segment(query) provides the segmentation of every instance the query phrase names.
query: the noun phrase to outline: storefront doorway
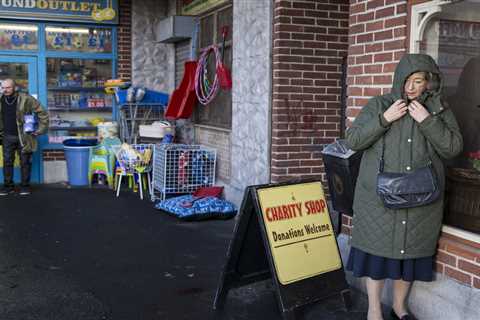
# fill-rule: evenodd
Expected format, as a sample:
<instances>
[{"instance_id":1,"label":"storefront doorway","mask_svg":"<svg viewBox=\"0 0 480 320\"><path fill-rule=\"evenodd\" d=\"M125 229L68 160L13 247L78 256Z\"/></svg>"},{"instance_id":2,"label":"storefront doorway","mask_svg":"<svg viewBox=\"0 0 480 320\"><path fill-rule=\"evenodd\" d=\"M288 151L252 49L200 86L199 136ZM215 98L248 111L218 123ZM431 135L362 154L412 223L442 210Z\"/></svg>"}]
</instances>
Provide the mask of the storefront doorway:
<instances>
[{"instance_id":1,"label":"storefront doorway","mask_svg":"<svg viewBox=\"0 0 480 320\"><path fill-rule=\"evenodd\" d=\"M27 93L38 99L37 64L37 57L0 55L0 81L9 78L14 79L17 84L17 90ZM41 162L40 151L34 153L32 160L31 182L37 183L41 181L40 176L40 168ZM15 163L14 178L17 183L20 179L20 173L18 157ZM0 183L3 183L3 154L0 147ZM39 148L37 149L41 150L42 138L39 138Z\"/></svg>"}]
</instances>

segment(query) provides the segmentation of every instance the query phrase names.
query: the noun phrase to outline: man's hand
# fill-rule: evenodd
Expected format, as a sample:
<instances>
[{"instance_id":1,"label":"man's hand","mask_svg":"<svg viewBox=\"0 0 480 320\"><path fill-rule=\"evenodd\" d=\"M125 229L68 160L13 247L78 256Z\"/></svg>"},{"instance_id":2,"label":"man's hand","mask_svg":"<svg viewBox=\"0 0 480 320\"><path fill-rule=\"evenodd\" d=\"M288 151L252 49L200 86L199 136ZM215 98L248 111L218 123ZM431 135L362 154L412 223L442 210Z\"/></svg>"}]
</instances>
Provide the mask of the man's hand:
<instances>
[{"instance_id":1,"label":"man's hand","mask_svg":"<svg viewBox=\"0 0 480 320\"><path fill-rule=\"evenodd\" d=\"M416 122L420 123L424 121L430 114L426 108L421 104L415 100L410 103L408 107L408 111L410 115Z\"/></svg>"},{"instance_id":2,"label":"man's hand","mask_svg":"<svg viewBox=\"0 0 480 320\"><path fill-rule=\"evenodd\" d=\"M404 100L398 99L400 100L395 101L384 113L383 115L385 119L386 120L390 123L391 123L403 117L407 112L407 106Z\"/></svg>"},{"instance_id":3,"label":"man's hand","mask_svg":"<svg viewBox=\"0 0 480 320\"><path fill-rule=\"evenodd\" d=\"M39 132L35 131L30 134L35 137L36 137L40 135Z\"/></svg>"}]
</instances>

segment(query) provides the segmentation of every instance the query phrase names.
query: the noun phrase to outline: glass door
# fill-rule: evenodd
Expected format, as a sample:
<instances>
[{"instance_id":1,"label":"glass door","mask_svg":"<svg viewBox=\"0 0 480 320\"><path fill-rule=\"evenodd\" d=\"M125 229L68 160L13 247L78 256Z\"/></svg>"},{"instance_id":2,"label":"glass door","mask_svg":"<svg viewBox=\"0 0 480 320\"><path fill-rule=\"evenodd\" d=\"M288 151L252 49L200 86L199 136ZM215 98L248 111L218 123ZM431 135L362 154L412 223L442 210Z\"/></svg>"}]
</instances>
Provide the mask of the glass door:
<instances>
[{"instance_id":1,"label":"glass door","mask_svg":"<svg viewBox=\"0 0 480 320\"><path fill-rule=\"evenodd\" d=\"M29 94L38 99L37 67L37 61L36 57L9 56L5 55L0 55L0 82L9 78L16 80L18 90ZM43 139L39 139L39 149L33 154L32 163L31 181L35 183L40 182L41 150L40 144ZM0 184L3 184L3 154L0 147ZM15 162L15 181L18 182L20 178L19 160L17 155L17 159Z\"/></svg>"}]
</instances>

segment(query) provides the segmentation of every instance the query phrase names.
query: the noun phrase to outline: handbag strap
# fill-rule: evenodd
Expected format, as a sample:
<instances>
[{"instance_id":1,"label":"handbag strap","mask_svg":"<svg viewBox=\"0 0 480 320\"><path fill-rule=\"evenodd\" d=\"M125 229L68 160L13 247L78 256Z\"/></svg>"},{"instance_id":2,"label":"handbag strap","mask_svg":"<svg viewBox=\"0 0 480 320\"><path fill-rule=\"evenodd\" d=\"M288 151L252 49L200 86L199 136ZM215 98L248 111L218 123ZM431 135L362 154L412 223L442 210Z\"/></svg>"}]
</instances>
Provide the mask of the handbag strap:
<instances>
[{"instance_id":1,"label":"handbag strap","mask_svg":"<svg viewBox=\"0 0 480 320\"><path fill-rule=\"evenodd\" d=\"M382 149L378 172L381 173L384 171L384 161L385 143L385 135L382 135ZM428 166L432 166L432 160L431 156L430 151L427 145L427 150L429 161L427 165ZM427 144L430 143L427 140Z\"/></svg>"},{"instance_id":2,"label":"handbag strap","mask_svg":"<svg viewBox=\"0 0 480 320\"><path fill-rule=\"evenodd\" d=\"M380 161L379 166L378 172L381 173L384 171L384 157L385 141L385 137L386 136L382 135L382 149Z\"/></svg>"}]
</instances>

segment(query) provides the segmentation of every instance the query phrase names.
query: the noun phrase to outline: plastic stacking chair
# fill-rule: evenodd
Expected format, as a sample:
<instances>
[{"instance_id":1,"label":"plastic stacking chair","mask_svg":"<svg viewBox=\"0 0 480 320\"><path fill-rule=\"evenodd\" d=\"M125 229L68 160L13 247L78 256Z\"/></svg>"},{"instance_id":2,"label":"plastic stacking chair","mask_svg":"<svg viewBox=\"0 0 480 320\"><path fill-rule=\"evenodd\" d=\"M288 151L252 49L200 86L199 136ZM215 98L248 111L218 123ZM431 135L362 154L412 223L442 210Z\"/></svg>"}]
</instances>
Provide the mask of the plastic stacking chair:
<instances>
[{"instance_id":1,"label":"plastic stacking chair","mask_svg":"<svg viewBox=\"0 0 480 320\"><path fill-rule=\"evenodd\" d=\"M109 187L113 189L114 188L115 156L112 146L121 146L121 141L117 138L105 138L102 143L95 147L91 149L89 160L89 172L88 176L90 186L92 183L93 175L97 174L101 174L105 175Z\"/></svg>"},{"instance_id":2,"label":"plastic stacking chair","mask_svg":"<svg viewBox=\"0 0 480 320\"><path fill-rule=\"evenodd\" d=\"M130 179L129 184L134 186L137 182L140 196L143 201L144 178L147 177L147 189L151 195L153 193L151 179L152 164L151 164L153 156L153 144L132 144L131 147L139 156L132 155L120 148L119 149L116 154L117 156L118 166L115 172L116 188L116 196L119 197L123 177L127 177Z\"/></svg>"}]
</instances>

